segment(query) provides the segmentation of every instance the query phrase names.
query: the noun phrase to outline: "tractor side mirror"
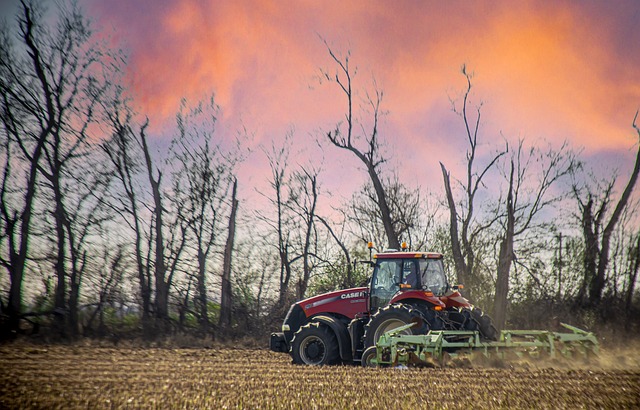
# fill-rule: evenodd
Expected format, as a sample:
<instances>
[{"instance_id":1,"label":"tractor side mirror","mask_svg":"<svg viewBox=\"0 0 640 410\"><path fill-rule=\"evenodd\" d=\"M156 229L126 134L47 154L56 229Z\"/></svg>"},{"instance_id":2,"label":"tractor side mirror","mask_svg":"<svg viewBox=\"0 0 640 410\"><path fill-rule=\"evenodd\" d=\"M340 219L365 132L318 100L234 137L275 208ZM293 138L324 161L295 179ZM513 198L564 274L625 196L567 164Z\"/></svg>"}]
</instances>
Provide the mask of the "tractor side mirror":
<instances>
[{"instance_id":1,"label":"tractor side mirror","mask_svg":"<svg viewBox=\"0 0 640 410\"><path fill-rule=\"evenodd\" d=\"M464 286L463 284L458 284L456 285L455 285L451 288L455 291L463 290Z\"/></svg>"}]
</instances>

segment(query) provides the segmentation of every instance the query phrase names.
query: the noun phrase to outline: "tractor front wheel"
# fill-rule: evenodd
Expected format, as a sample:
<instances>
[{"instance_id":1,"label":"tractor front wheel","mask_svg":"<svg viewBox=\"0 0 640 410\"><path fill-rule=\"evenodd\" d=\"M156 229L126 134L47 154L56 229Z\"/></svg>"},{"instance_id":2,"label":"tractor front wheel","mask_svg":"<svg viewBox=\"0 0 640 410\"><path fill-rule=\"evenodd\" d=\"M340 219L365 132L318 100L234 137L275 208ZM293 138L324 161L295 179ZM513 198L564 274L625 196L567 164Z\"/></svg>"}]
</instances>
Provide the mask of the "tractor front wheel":
<instances>
[{"instance_id":1,"label":"tractor front wheel","mask_svg":"<svg viewBox=\"0 0 640 410\"><path fill-rule=\"evenodd\" d=\"M328 365L335 364L339 358L338 345L336 337L332 330L320 323L312 322L303 326L295 333L291 343L291 353L294 364L319 365Z\"/></svg>"}]
</instances>

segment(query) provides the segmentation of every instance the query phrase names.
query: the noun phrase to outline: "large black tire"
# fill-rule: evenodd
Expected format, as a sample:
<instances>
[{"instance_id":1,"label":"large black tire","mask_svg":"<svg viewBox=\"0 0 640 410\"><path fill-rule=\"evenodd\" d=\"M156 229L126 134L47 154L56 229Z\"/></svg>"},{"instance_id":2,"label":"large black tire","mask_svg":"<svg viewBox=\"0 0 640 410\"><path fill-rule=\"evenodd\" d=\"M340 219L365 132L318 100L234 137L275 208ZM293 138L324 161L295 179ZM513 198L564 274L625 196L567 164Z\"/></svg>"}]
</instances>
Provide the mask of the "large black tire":
<instances>
[{"instance_id":1,"label":"large black tire","mask_svg":"<svg viewBox=\"0 0 640 410\"><path fill-rule=\"evenodd\" d=\"M381 335L388 331L409 323L417 323L414 326L402 332L402 334L426 334L430 329L430 325L421 312L412 306L399 303L384 307L373 315L365 327L364 336L364 344L365 348L375 345Z\"/></svg>"},{"instance_id":2,"label":"large black tire","mask_svg":"<svg viewBox=\"0 0 640 410\"><path fill-rule=\"evenodd\" d=\"M413 306L420 311L426 321L428 325L428 330L446 330L445 322L443 320L440 312L436 311L425 305Z\"/></svg>"},{"instance_id":3,"label":"large black tire","mask_svg":"<svg viewBox=\"0 0 640 410\"><path fill-rule=\"evenodd\" d=\"M463 313L468 312L471 320L467 321L464 330L470 330L479 331L482 339L493 341L497 341L500 334L495 327L491 318L487 315L483 313L481 309L474 307L469 309L468 308L462 309Z\"/></svg>"},{"instance_id":4,"label":"large black tire","mask_svg":"<svg viewBox=\"0 0 640 410\"><path fill-rule=\"evenodd\" d=\"M312 322L301 326L299 330L295 332L291 344L291 349L290 351L294 364L319 365L328 365L335 364L339 359L339 348L337 338L331 329L326 326L316 322Z\"/></svg>"},{"instance_id":5,"label":"large black tire","mask_svg":"<svg viewBox=\"0 0 640 410\"><path fill-rule=\"evenodd\" d=\"M376 364L372 363L371 360L375 358L377 353L376 346L369 346L364 352L361 359L361 363L363 367L376 367Z\"/></svg>"}]
</instances>

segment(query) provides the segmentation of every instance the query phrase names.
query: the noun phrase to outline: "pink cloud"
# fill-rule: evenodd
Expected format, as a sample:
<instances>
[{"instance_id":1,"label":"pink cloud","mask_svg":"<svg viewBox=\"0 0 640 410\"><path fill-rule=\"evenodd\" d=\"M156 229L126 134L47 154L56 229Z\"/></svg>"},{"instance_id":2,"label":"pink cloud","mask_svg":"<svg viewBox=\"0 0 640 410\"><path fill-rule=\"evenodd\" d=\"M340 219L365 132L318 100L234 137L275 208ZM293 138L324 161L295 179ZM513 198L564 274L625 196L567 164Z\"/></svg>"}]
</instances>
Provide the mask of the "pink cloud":
<instances>
[{"instance_id":1,"label":"pink cloud","mask_svg":"<svg viewBox=\"0 0 640 410\"><path fill-rule=\"evenodd\" d=\"M320 67L334 67L318 35L324 36L336 52L352 51L352 65L358 67L357 85L371 85L372 75L385 92L385 108L391 111L382 128L403 172L418 179L438 178L437 160L462 161L465 142L460 124L450 109L448 98L466 86L458 68L465 62L474 73L474 102L484 101L484 136L486 143L501 144L502 136L557 140L568 139L575 146L585 146L589 153L603 149L627 151L636 139L629 123L640 104L640 42L638 8L632 0L608 8L594 3L526 1L522 2L389 2L353 1L347 2L199 1L191 0L155 2L145 8L124 0L106 3L91 0L90 9L102 25L112 25L130 52L129 76L138 102L154 119L172 118L182 97L197 101L214 91L230 129L241 121L256 135L255 144L282 136L291 125L296 126L296 144L313 153L313 134L331 128L343 118L344 100L335 87L313 80ZM352 160L353 174L355 183L364 180ZM332 150L327 157L341 155Z\"/></svg>"}]
</instances>

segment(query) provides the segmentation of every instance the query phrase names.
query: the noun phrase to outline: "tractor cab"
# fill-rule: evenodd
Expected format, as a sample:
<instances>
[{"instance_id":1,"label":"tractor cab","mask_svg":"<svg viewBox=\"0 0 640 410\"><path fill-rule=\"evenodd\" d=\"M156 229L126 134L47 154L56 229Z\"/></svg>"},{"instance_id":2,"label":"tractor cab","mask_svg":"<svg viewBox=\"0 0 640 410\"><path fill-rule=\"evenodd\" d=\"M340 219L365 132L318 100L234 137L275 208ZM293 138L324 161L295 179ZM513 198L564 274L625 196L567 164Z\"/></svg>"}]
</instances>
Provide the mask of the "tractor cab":
<instances>
[{"instance_id":1,"label":"tractor cab","mask_svg":"<svg viewBox=\"0 0 640 410\"><path fill-rule=\"evenodd\" d=\"M435 296L444 295L448 288L442 260L442 254L422 252L385 252L374 255L375 264L371 280L370 299L370 310L373 312L388 305L398 292L418 290L431 292Z\"/></svg>"}]
</instances>

